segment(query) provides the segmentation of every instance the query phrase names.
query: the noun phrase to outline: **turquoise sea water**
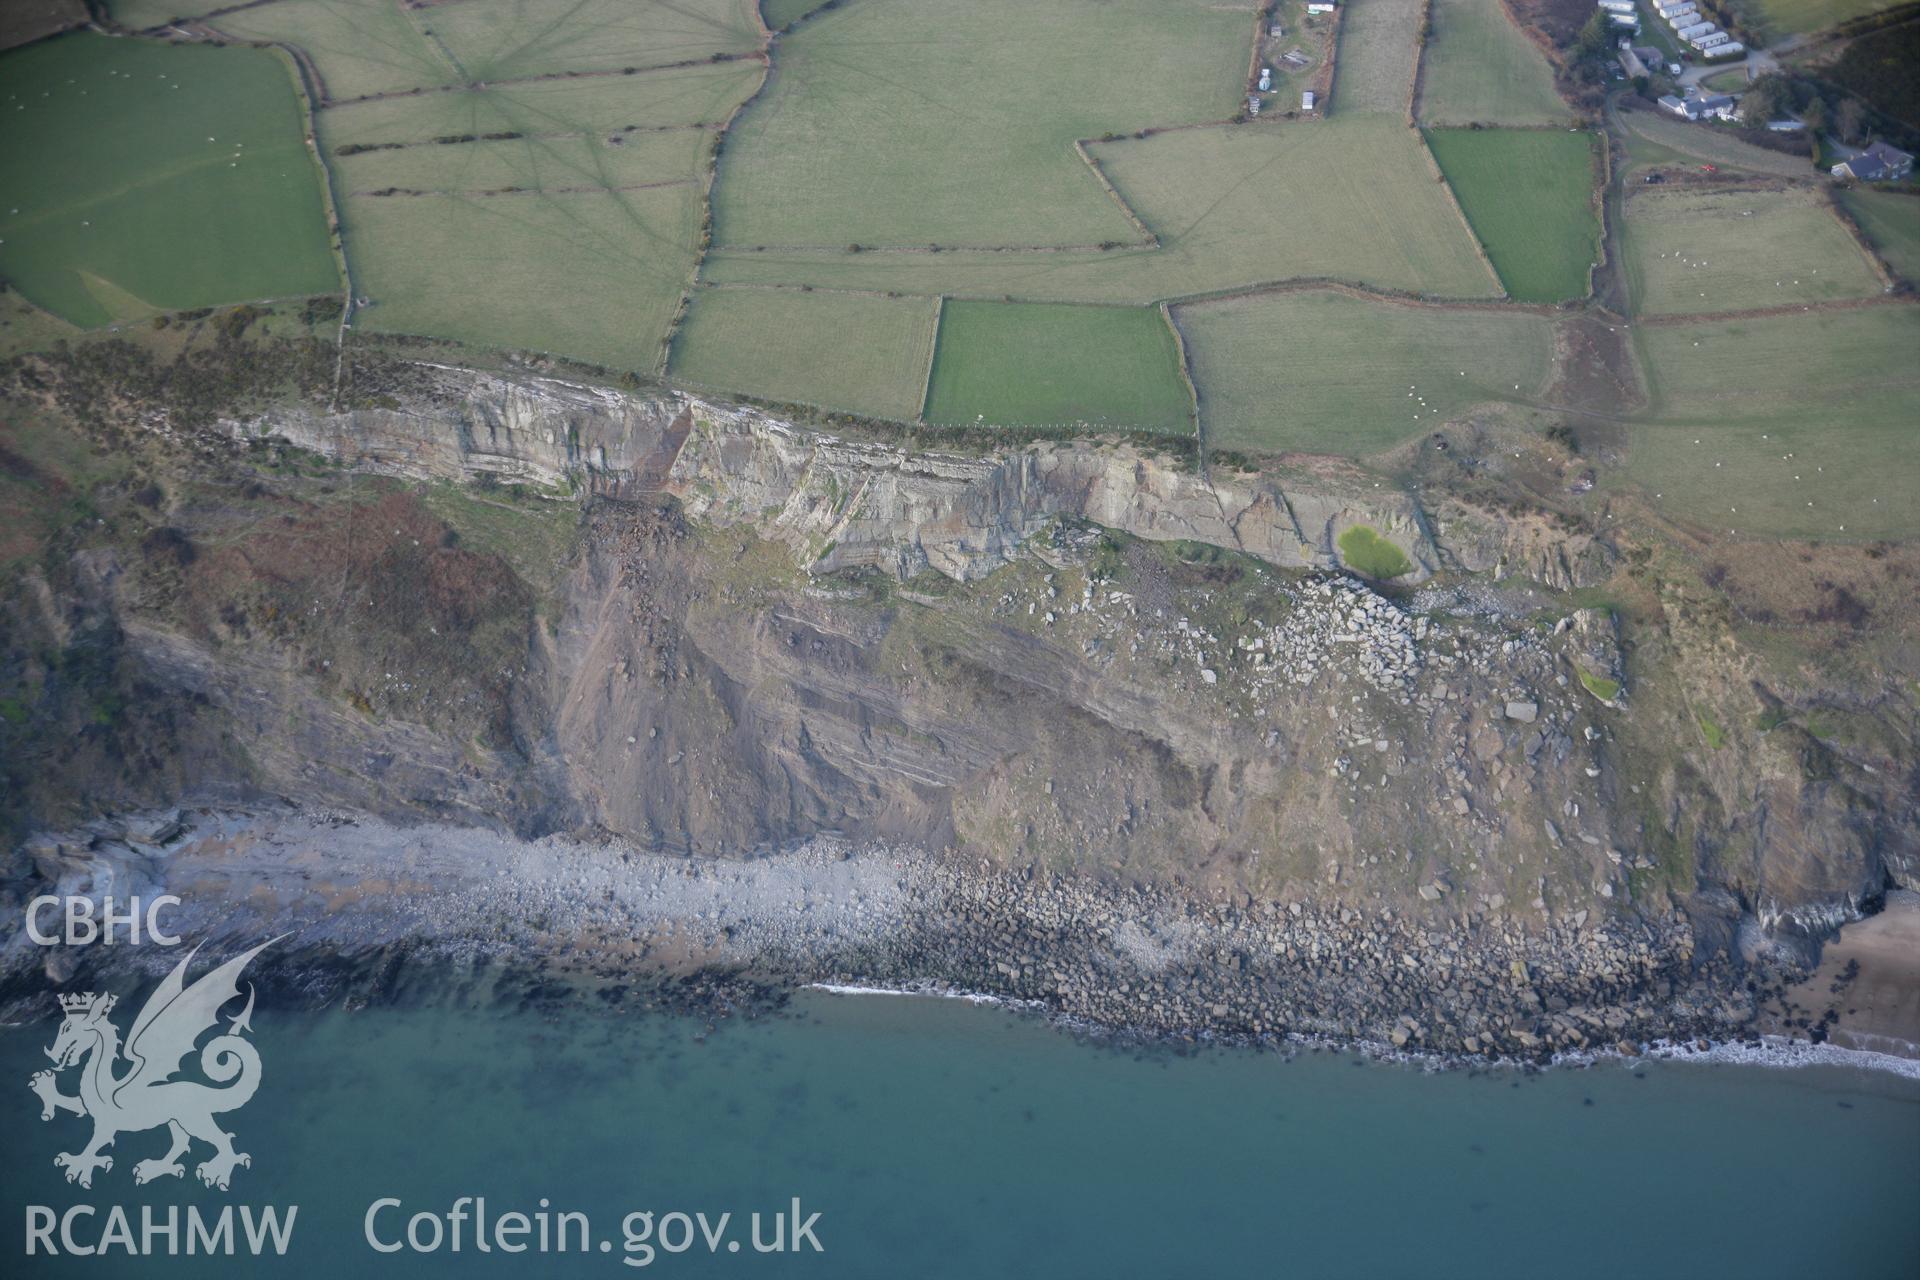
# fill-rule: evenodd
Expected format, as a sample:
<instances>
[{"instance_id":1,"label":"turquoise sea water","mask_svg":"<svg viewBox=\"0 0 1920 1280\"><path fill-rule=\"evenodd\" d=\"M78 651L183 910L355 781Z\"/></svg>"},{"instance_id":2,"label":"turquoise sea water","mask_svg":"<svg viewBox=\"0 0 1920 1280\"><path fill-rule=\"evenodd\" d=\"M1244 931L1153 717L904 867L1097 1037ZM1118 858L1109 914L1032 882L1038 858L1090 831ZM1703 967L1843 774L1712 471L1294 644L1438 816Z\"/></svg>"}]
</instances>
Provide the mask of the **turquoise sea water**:
<instances>
[{"instance_id":1,"label":"turquoise sea water","mask_svg":"<svg viewBox=\"0 0 1920 1280\"><path fill-rule=\"evenodd\" d=\"M963 1001L808 994L783 1015L704 1036L699 1020L578 1011L554 1018L467 1010L257 1011L255 1037L266 1069L258 1096L224 1121L253 1160L225 1194L174 1180L136 1189L130 1167L164 1148L161 1131L124 1135L91 1192L67 1185L50 1160L83 1141L84 1123L66 1114L44 1124L27 1084L55 1023L0 1031L0 1274L36 1276L722 1275L735 1276L1913 1276L1920 1261L1920 1083L1847 1068L1776 1069L1670 1062L1547 1071L1429 1072L1335 1054L1212 1049L1187 1056L1085 1043L1028 1016ZM137 1229L139 1206L299 1205L285 1258L24 1258L26 1206L127 1205ZM413 1212L444 1214L460 1196L485 1196L488 1215L570 1209L589 1215L592 1250L562 1254L476 1254L467 1224L461 1252L378 1254L362 1236L367 1206L386 1196L403 1202L375 1220L382 1241L400 1240ZM622 1218L646 1209L676 1245L670 1211L734 1214L712 1253L697 1230L686 1253L627 1251ZM748 1215L762 1212L762 1243L796 1195L825 1252L756 1253Z\"/></svg>"}]
</instances>

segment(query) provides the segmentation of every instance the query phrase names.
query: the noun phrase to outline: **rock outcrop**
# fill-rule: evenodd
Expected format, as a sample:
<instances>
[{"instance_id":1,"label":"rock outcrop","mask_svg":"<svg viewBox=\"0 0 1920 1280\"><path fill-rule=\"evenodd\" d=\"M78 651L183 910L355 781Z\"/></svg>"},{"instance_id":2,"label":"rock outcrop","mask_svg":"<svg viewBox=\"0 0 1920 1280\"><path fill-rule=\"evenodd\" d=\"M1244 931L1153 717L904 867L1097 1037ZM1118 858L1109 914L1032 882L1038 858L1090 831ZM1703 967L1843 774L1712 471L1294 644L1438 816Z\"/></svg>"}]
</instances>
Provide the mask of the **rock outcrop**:
<instances>
[{"instance_id":1,"label":"rock outcrop","mask_svg":"<svg viewBox=\"0 0 1920 1280\"><path fill-rule=\"evenodd\" d=\"M1430 522L1411 494L1359 468L1332 460L1252 471L1218 468L1204 475L1173 454L1100 440L1047 441L977 453L922 451L802 430L760 411L671 392L642 395L548 379L417 363L415 390L391 406L328 412L292 406L220 425L236 439L276 438L373 473L452 480L492 479L618 497L671 492L698 518L722 524L751 524L824 572L856 565L880 568L902 580L930 570L964 582L994 571L1041 528L1060 517L1083 520L1153 541L1185 540L1243 552L1287 568L1341 568L1338 538L1353 526L1368 525L1404 553L1413 567L1397 581L1416 584L1441 568L1532 577L1548 586L1583 585L1604 576L1609 553L1590 537L1561 537L1541 522L1451 503L1445 522Z\"/></svg>"}]
</instances>

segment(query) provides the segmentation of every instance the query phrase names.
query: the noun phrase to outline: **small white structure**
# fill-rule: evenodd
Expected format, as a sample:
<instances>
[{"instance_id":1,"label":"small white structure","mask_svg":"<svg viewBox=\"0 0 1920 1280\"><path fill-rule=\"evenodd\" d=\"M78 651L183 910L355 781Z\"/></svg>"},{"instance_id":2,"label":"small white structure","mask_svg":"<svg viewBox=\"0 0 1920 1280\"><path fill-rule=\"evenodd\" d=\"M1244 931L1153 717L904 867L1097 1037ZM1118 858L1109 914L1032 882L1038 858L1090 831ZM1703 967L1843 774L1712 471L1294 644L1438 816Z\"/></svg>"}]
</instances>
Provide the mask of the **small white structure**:
<instances>
[{"instance_id":1,"label":"small white structure","mask_svg":"<svg viewBox=\"0 0 1920 1280\"><path fill-rule=\"evenodd\" d=\"M1723 31L1716 31L1700 38L1692 43L1697 50L1706 50L1725 43L1731 40L1730 35Z\"/></svg>"},{"instance_id":2,"label":"small white structure","mask_svg":"<svg viewBox=\"0 0 1920 1280\"><path fill-rule=\"evenodd\" d=\"M1609 12L1632 14L1636 12L1637 7L1634 0L1598 0L1598 7Z\"/></svg>"},{"instance_id":3,"label":"small white structure","mask_svg":"<svg viewBox=\"0 0 1920 1280\"><path fill-rule=\"evenodd\" d=\"M1680 38L1689 42L1717 30L1717 25L1710 22L1703 22L1679 29L1675 32Z\"/></svg>"},{"instance_id":4,"label":"small white structure","mask_svg":"<svg viewBox=\"0 0 1920 1280\"><path fill-rule=\"evenodd\" d=\"M1690 16L1698 13L1697 6L1689 1L1672 9L1662 11L1661 17L1673 26L1686 25L1686 21Z\"/></svg>"},{"instance_id":5,"label":"small white structure","mask_svg":"<svg viewBox=\"0 0 1920 1280\"><path fill-rule=\"evenodd\" d=\"M1302 111L1310 112L1315 109L1316 101L1316 96L1313 90L1307 90L1302 93L1301 104Z\"/></svg>"},{"instance_id":6,"label":"small white structure","mask_svg":"<svg viewBox=\"0 0 1920 1280\"><path fill-rule=\"evenodd\" d=\"M1727 42L1702 50L1702 57L1710 59L1717 59L1745 54L1744 45L1736 40Z\"/></svg>"},{"instance_id":7,"label":"small white structure","mask_svg":"<svg viewBox=\"0 0 1920 1280\"><path fill-rule=\"evenodd\" d=\"M1328 0L1312 0L1306 7L1306 12L1310 15L1333 13L1336 5Z\"/></svg>"},{"instance_id":8,"label":"small white structure","mask_svg":"<svg viewBox=\"0 0 1920 1280\"><path fill-rule=\"evenodd\" d=\"M1272 68L1263 66L1260 73L1258 84L1259 90L1263 92L1271 91L1272 85Z\"/></svg>"},{"instance_id":9,"label":"small white structure","mask_svg":"<svg viewBox=\"0 0 1920 1280\"><path fill-rule=\"evenodd\" d=\"M1640 20L1636 15L1610 12L1608 16L1611 24L1617 27L1637 34L1640 29Z\"/></svg>"}]
</instances>

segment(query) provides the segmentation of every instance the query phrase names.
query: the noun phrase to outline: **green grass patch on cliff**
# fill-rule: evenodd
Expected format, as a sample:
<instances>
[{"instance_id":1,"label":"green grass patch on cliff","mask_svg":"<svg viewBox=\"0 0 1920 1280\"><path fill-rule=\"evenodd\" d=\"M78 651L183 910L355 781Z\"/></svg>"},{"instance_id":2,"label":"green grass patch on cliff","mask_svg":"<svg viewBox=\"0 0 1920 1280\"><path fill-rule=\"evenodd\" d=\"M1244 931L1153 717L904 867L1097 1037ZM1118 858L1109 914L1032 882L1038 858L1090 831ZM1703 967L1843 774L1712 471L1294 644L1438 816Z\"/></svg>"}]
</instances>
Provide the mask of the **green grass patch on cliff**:
<instances>
[{"instance_id":1,"label":"green grass patch on cliff","mask_svg":"<svg viewBox=\"0 0 1920 1280\"><path fill-rule=\"evenodd\" d=\"M677 334L670 372L676 380L778 400L904 421L917 419L933 350L940 303L934 298L739 288L702 289L695 295L690 315Z\"/></svg>"},{"instance_id":2,"label":"green grass patch on cliff","mask_svg":"<svg viewBox=\"0 0 1920 1280\"><path fill-rule=\"evenodd\" d=\"M417 492L421 504L455 531L463 548L503 559L544 606L556 597L566 567L580 538L580 505L575 501L517 486L459 484L438 482L422 486Z\"/></svg>"},{"instance_id":3,"label":"green grass patch on cliff","mask_svg":"<svg viewBox=\"0 0 1920 1280\"><path fill-rule=\"evenodd\" d=\"M1339 535L1337 542L1342 561L1347 567L1368 578L1384 581L1403 575L1413 568L1412 563L1400 548L1369 525L1354 525Z\"/></svg>"},{"instance_id":4,"label":"green grass patch on cliff","mask_svg":"<svg viewBox=\"0 0 1920 1280\"><path fill-rule=\"evenodd\" d=\"M7 118L0 153L0 272L31 301L82 328L140 319L165 311L339 290L339 277L329 246L318 168L304 142L303 117L288 63L268 50L159 45L77 32L0 55L0 108Z\"/></svg>"},{"instance_id":5,"label":"green grass patch on cliff","mask_svg":"<svg viewBox=\"0 0 1920 1280\"><path fill-rule=\"evenodd\" d=\"M1084 423L1092 426L1186 434L1192 430L1191 405L1171 331L1157 308L997 303L953 300L943 307L925 418L940 425L1058 426Z\"/></svg>"},{"instance_id":6,"label":"green grass patch on cliff","mask_svg":"<svg viewBox=\"0 0 1920 1280\"><path fill-rule=\"evenodd\" d=\"M1264 452L1299 450L1360 456L1378 452L1440 427L1475 404L1537 398L1551 374L1552 325L1545 317L1515 310L1420 307L1366 299L1332 291L1298 289L1181 306L1175 314L1187 338L1207 441L1212 447Z\"/></svg>"},{"instance_id":7,"label":"green grass patch on cliff","mask_svg":"<svg viewBox=\"0 0 1920 1280\"><path fill-rule=\"evenodd\" d=\"M1621 686L1619 682L1610 678L1595 676L1581 669L1578 673L1583 687L1594 696L1603 702L1610 703L1620 694Z\"/></svg>"},{"instance_id":8,"label":"green grass patch on cliff","mask_svg":"<svg viewBox=\"0 0 1920 1280\"><path fill-rule=\"evenodd\" d=\"M1600 225L1594 202L1598 171L1593 134L1559 129L1433 129L1426 137L1468 220L1512 299L1527 302L1558 302L1584 296L1599 243Z\"/></svg>"}]
</instances>

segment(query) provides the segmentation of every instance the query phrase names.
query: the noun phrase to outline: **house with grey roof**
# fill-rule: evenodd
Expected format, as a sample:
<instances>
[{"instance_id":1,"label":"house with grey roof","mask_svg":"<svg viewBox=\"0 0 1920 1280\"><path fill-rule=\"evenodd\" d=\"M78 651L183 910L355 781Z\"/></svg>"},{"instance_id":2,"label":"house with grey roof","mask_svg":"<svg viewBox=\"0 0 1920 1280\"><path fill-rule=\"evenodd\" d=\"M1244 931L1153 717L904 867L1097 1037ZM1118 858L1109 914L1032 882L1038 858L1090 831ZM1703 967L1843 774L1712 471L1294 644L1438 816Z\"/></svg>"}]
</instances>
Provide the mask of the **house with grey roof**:
<instances>
[{"instance_id":1,"label":"house with grey roof","mask_svg":"<svg viewBox=\"0 0 1920 1280\"><path fill-rule=\"evenodd\" d=\"M1877 140L1855 156L1832 167L1831 174L1838 178L1862 181L1898 181L1911 175L1914 156Z\"/></svg>"}]
</instances>

